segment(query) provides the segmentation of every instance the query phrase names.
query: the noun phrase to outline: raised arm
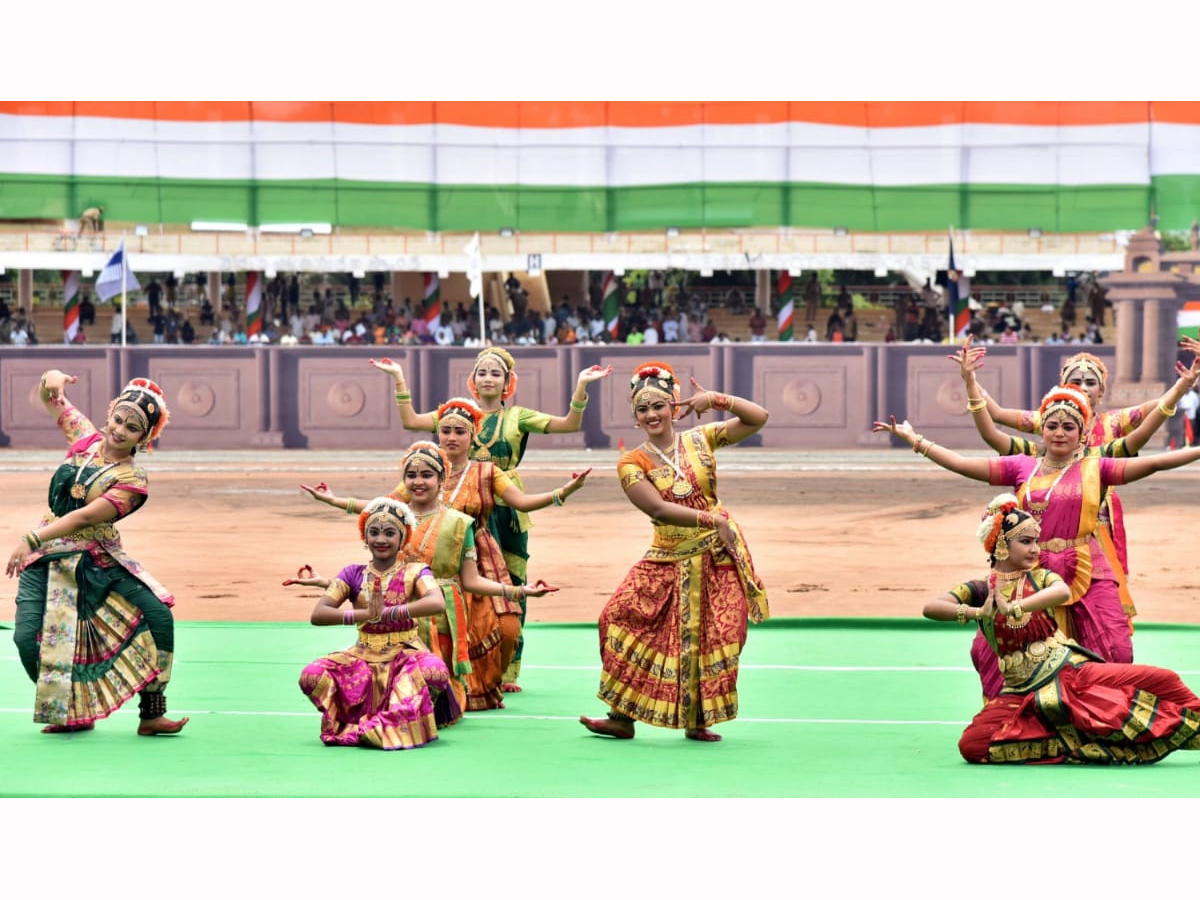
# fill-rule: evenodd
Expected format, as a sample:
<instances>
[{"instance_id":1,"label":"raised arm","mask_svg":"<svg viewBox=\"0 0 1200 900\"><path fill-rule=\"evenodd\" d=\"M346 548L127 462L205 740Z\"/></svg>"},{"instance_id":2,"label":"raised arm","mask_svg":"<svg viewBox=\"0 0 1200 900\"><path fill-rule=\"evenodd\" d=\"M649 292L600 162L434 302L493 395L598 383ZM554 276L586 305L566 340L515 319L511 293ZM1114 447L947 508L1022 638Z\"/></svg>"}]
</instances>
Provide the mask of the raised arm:
<instances>
[{"instance_id":1,"label":"raised arm","mask_svg":"<svg viewBox=\"0 0 1200 900\"><path fill-rule=\"evenodd\" d=\"M971 414L978 433L991 448L1000 454L1005 455L1011 451L1012 439L998 429L989 412L989 403L977 381L975 372L981 367L986 348L970 348L968 339L964 347L948 358L958 361L960 366L960 373L964 382L967 400L967 409Z\"/></svg>"},{"instance_id":2,"label":"raised arm","mask_svg":"<svg viewBox=\"0 0 1200 900\"><path fill-rule=\"evenodd\" d=\"M680 418L684 418L689 414L700 415L712 409L725 410L737 418L726 423L726 436L729 444L736 444L758 432L767 422L769 414L765 408L747 399L734 395L718 393L704 389L693 376L690 380L693 388L696 392L692 397L672 404L673 409L682 410Z\"/></svg>"},{"instance_id":3,"label":"raised arm","mask_svg":"<svg viewBox=\"0 0 1200 900\"><path fill-rule=\"evenodd\" d=\"M435 430L435 418L433 412L417 413L413 408L411 395L401 366L389 358L385 357L379 360L369 359L370 364L377 369L391 375L395 383L395 400L402 424L406 430L431 432Z\"/></svg>"},{"instance_id":4,"label":"raised arm","mask_svg":"<svg viewBox=\"0 0 1200 900\"><path fill-rule=\"evenodd\" d=\"M544 433L571 433L578 432L582 425L582 417L589 401L588 389L591 383L609 376L613 370L612 366L603 367L594 365L583 370L579 375L567 414L560 416L551 416Z\"/></svg>"},{"instance_id":5,"label":"raised arm","mask_svg":"<svg viewBox=\"0 0 1200 900\"><path fill-rule=\"evenodd\" d=\"M941 467L969 478L987 483L990 481L990 465L987 459L966 458L925 438L916 432L912 425L906 420L898 424L893 415L888 423L874 422L873 432L887 431L908 443L915 452L925 456Z\"/></svg>"},{"instance_id":6,"label":"raised arm","mask_svg":"<svg viewBox=\"0 0 1200 900\"><path fill-rule=\"evenodd\" d=\"M497 494L508 506L523 512L531 512L545 508L551 505L562 506L568 498L581 488L592 469L590 467L580 473L572 473L571 479L561 487L551 491L535 494L525 493L513 483L507 480L504 488Z\"/></svg>"},{"instance_id":7,"label":"raised arm","mask_svg":"<svg viewBox=\"0 0 1200 900\"><path fill-rule=\"evenodd\" d=\"M989 418L994 423L1025 432L1033 433L1032 420L1030 414L1024 411L1002 407L981 388L978 395L987 401L986 410ZM959 364L960 368L969 362L973 367L973 371L981 367L983 358L987 351L986 347L972 347L973 336L968 336L960 349L946 358Z\"/></svg>"}]
</instances>

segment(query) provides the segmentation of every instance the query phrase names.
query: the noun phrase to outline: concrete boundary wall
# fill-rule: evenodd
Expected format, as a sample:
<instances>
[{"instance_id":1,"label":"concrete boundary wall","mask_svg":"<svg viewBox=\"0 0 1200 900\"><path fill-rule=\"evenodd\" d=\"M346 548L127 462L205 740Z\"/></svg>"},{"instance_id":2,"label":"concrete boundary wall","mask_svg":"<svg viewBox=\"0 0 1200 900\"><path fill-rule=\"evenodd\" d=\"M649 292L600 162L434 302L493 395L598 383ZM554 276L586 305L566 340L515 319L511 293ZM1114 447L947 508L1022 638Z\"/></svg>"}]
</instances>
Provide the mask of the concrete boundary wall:
<instances>
[{"instance_id":1,"label":"concrete boundary wall","mask_svg":"<svg viewBox=\"0 0 1200 900\"><path fill-rule=\"evenodd\" d=\"M394 402L393 381L368 363L385 353L403 364L417 410L426 411L452 396L468 396L467 381L477 350L465 348L419 347L184 347L176 345L139 345L131 347L0 347L0 447L18 449L62 447L62 437L36 397L38 379L45 369L58 368L80 379L68 392L69 398L99 424L108 402L128 379L142 375L158 382L165 392L172 418L160 444L165 449L399 449L420 436L402 428ZM614 366L613 376L592 386L581 433L534 437L538 449L614 448L641 442L628 404L628 381L636 363L660 359L674 366L687 396L693 376L702 386L751 398L771 410L770 425L746 445L775 449L834 449L890 446L890 436L871 433L872 423L889 415L909 419L927 436L947 446L976 449L981 445L965 406L964 388L946 345L884 344L682 344L635 347L601 345L514 348L519 379L516 403L564 416L578 373L589 365ZM979 381L1004 407L1032 408L1055 382L1064 359L1084 348L1096 354L1114 371L1114 346L992 345ZM1123 397L1138 386L1127 385Z\"/></svg>"}]
</instances>

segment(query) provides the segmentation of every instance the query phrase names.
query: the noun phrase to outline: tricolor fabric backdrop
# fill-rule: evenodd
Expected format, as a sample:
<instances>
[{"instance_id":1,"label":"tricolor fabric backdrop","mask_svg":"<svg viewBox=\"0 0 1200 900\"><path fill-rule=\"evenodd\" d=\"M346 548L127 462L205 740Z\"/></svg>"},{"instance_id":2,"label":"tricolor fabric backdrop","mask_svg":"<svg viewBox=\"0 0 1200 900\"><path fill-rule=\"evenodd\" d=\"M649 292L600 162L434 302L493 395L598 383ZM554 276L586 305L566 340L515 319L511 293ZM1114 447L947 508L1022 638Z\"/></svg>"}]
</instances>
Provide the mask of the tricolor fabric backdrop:
<instances>
[{"instance_id":1,"label":"tricolor fabric backdrop","mask_svg":"<svg viewBox=\"0 0 1200 900\"><path fill-rule=\"evenodd\" d=\"M302 223L456 231L509 227L526 231L593 232L709 227L843 227L864 232L959 229L1100 232L1143 227L1155 212L1161 229L1187 229L1200 210L1200 102L42 102L0 101L0 218L73 218L88 206L101 205L110 220L158 223L216 220L258 225Z\"/></svg>"}]
</instances>

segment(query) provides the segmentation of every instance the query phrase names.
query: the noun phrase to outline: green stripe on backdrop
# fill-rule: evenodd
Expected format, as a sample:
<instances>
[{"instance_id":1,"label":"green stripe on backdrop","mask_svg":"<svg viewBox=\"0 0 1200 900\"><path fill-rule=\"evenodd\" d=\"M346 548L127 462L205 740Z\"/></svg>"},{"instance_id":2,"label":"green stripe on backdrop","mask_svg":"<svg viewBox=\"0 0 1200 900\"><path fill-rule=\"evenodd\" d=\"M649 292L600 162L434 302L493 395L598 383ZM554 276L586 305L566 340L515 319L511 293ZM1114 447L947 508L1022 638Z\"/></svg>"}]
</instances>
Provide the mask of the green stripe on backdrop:
<instances>
[{"instance_id":1,"label":"green stripe on backdrop","mask_svg":"<svg viewBox=\"0 0 1200 900\"><path fill-rule=\"evenodd\" d=\"M747 797L1200 797L1199 755L1180 751L1156 766L1112 769L1082 766L981 767L964 764L955 748L960 733L978 708L978 681L968 658L973 630L919 620L777 620L750 630L739 682L740 718L717 728L725 740L712 746L685 740L680 732L640 727L634 741L615 741L590 735L576 722L579 714L600 715L597 627L530 624L522 675L523 693L506 697L507 708L468 716L425 749L392 752L324 747L318 740L319 716L297 687L303 665L350 642L349 629L293 623L178 623L170 713L193 719L179 737L138 739L134 702L86 734L42 735L31 719L32 689L10 648L0 667L0 739L6 765L0 780L0 796L63 797ZM1195 649L1200 632L1195 626L1138 626L1138 659L1177 669L1193 690L1200 686Z\"/></svg>"},{"instance_id":2,"label":"green stripe on backdrop","mask_svg":"<svg viewBox=\"0 0 1200 900\"><path fill-rule=\"evenodd\" d=\"M654 230L665 227L842 227L869 232L941 230L948 227L1021 231L1036 226L1048 231L1095 232L1143 227L1153 206L1158 210L1161 228L1187 230L1200 207L1200 176L1159 176L1148 186L933 185L896 187L761 182L596 188L355 182L333 180L291 181L248 181L88 178L0 175L0 218L73 218L88 205L104 205L108 218L123 221L186 223L198 219L245 222L251 225L285 222L329 222L337 225L455 231L512 227L528 231L588 232Z\"/></svg>"}]
</instances>

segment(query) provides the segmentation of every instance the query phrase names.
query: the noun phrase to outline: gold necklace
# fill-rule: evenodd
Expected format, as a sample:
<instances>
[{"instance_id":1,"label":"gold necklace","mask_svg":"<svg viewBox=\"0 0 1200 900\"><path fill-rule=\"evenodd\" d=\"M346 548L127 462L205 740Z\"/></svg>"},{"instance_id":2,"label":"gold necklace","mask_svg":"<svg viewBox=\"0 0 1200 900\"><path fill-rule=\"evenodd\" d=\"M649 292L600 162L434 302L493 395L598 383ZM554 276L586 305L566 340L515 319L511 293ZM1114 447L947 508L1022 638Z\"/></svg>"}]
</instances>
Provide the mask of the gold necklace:
<instances>
[{"instance_id":1,"label":"gold necklace","mask_svg":"<svg viewBox=\"0 0 1200 900\"><path fill-rule=\"evenodd\" d=\"M672 447L672 454L669 458L661 449L648 440L644 444L670 466L675 473L676 477L672 484L672 494L679 498L685 498L693 494L693 486L678 464L682 439L680 435L675 440Z\"/></svg>"}]
</instances>

